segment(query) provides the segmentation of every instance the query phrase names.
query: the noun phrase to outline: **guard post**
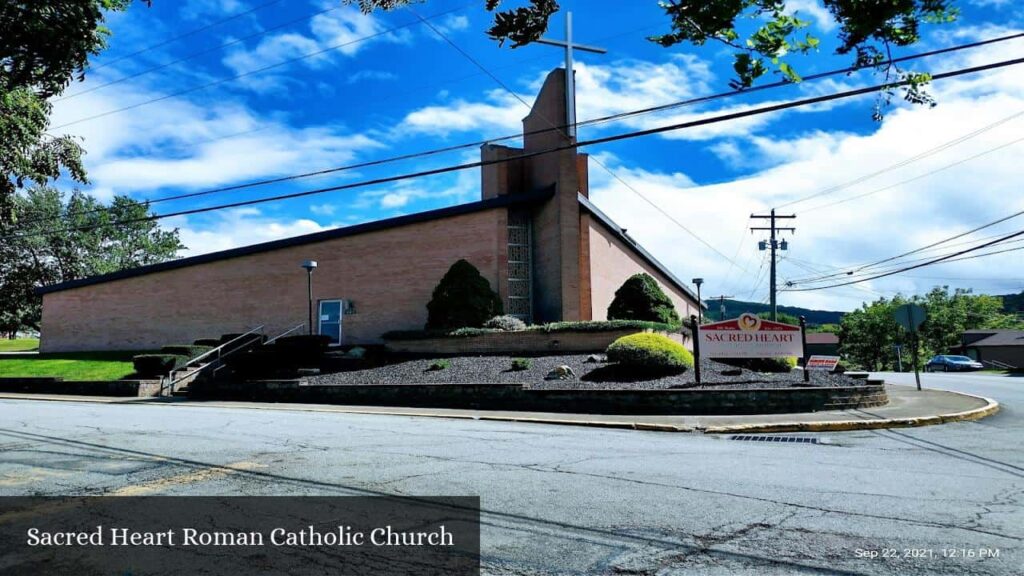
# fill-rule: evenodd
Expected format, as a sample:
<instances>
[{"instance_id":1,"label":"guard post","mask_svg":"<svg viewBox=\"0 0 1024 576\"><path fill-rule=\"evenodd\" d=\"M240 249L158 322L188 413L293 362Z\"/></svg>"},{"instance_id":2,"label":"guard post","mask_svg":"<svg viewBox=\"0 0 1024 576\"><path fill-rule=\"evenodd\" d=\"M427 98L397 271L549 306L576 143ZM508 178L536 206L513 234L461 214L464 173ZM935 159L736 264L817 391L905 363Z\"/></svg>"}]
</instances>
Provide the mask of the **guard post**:
<instances>
[{"instance_id":1,"label":"guard post","mask_svg":"<svg viewBox=\"0 0 1024 576\"><path fill-rule=\"evenodd\" d=\"M691 328L693 340L694 356L694 371L695 381L698 386L701 382L701 365L700 346L699 323L696 315L691 315L690 318Z\"/></svg>"},{"instance_id":2,"label":"guard post","mask_svg":"<svg viewBox=\"0 0 1024 576\"><path fill-rule=\"evenodd\" d=\"M807 347L806 330L806 318L802 314L799 318L799 323L801 336L801 340L803 363L803 379L806 384L810 381L809 358Z\"/></svg>"}]
</instances>

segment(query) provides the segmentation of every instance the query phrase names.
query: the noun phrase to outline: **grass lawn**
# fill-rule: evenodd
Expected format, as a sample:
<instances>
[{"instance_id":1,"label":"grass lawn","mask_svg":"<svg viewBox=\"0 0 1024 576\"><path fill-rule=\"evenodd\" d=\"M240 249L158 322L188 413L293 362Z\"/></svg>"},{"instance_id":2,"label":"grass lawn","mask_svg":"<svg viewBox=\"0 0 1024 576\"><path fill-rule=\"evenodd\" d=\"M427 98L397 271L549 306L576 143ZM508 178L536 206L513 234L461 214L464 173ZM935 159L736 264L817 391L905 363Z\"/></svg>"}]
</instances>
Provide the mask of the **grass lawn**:
<instances>
[{"instance_id":1,"label":"grass lawn","mask_svg":"<svg viewBox=\"0 0 1024 576\"><path fill-rule=\"evenodd\" d=\"M16 354L0 356L0 377L61 377L67 380L118 380L134 373L132 357L143 352L133 351L116 351L114 352L88 352L41 354Z\"/></svg>"},{"instance_id":2,"label":"grass lawn","mask_svg":"<svg viewBox=\"0 0 1024 576\"><path fill-rule=\"evenodd\" d=\"M5 339L0 339L0 352L23 352L38 350L39 340L37 339L16 339L12 340L4 338Z\"/></svg>"}]
</instances>

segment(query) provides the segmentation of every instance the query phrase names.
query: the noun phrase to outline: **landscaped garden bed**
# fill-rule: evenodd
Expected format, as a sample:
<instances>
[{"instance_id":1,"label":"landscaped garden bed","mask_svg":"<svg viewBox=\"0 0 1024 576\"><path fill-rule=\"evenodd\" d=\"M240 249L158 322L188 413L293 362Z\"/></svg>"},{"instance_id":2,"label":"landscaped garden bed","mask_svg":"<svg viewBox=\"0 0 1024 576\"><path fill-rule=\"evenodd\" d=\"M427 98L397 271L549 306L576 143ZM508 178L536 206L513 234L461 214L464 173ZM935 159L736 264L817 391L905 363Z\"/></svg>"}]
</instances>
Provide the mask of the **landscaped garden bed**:
<instances>
[{"instance_id":1,"label":"landscaped garden bed","mask_svg":"<svg viewBox=\"0 0 1024 576\"><path fill-rule=\"evenodd\" d=\"M761 373L737 368L708 359L702 360L702 383L696 384L694 370L662 375L639 373L634 370L605 362L588 362L594 355L604 361L603 355L561 354L522 358L525 362L517 363L518 370L513 370L513 363L518 357L504 355L451 357L444 359L446 366L436 369L437 360L427 359L397 360L377 367L321 374L304 379L310 385L395 385L430 384L519 384L531 389L650 390L692 388L725 389L758 389L773 388L863 386L865 381L838 374L812 371L810 384L803 382L803 372L796 370L786 373ZM568 366L577 378L546 380L547 375L560 366Z\"/></svg>"}]
</instances>

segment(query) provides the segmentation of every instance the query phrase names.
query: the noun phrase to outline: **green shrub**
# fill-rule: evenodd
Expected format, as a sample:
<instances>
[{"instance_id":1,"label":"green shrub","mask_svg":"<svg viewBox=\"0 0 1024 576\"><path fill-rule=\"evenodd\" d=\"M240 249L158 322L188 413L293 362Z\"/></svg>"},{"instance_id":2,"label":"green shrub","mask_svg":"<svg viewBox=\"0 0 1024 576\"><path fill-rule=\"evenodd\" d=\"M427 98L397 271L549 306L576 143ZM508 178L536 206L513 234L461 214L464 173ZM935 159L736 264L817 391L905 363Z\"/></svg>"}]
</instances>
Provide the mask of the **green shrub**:
<instances>
[{"instance_id":1,"label":"green shrub","mask_svg":"<svg viewBox=\"0 0 1024 576\"><path fill-rule=\"evenodd\" d=\"M526 324L517 317L509 315L500 315L487 320L483 327L508 332L522 331L527 328Z\"/></svg>"},{"instance_id":2,"label":"green shrub","mask_svg":"<svg viewBox=\"0 0 1024 576\"><path fill-rule=\"evenodd\" d=\"M627 329L650 330L657 331L674 332L679 330L680 324L676 324L636 320L608 320L604 321L572 321L556 322L540 325L531 326L527 330L552 333L572 331L585 332L601 332Z\"/></svg>"},{"instance_id":3,"label":"green shrub","mask_svg":"<svg viewBox=\"0 0 1024 576\"><path fill-rule=\"evenodd\" d=\"M203 339L198 339L193 342L193 345L200 346L207 346L211 348L219 347L223 343L218 339L213 339L205 338Z\"/></svg>"},{"instance_id":4,"label":"green shrub","mask_svg":"<svg viewBox=\"0 0 1024 576\"><path fill-rule=\"evenodd\" d=\"M719 358L715 360L724 364L756 372L769 373L788 373L799 364L797 357L768 357L766 358Z\"/></svg>"},{"instance_id":5,"label":"green shrub","mask_svg":"<svg viewBox=\"0 0 1024 576\"><path fill-rule=\"evenodd\" d=\"M529 370L532 364L530 359L525 358L514 358L511 363L511 371L522 371Z\"/></svg>"},{"instance_id":6,"label":"green shrub","mask_svg":"<svg viewBox=\"0 0 1024 576\"><path fill-rule=\"evenodd\" d=\"M147 378L151 378L165 376L173 370L183 368L190 358L186 356L173 354L142 354L133 357L133 364L135 372L140 376Z\"/></svg>"},{"instance_id":7,"label":"green shrub","mask_svg":"<svg viewBox=\"0 0 1024 576\"><path fill-rule=\"evenodd\" d=\"M439 371L444 370L451 367L450 361L446 360L437 360L430 364L427 370L430 371Z\"/></svg>"},{"instance_id":8,"label":"green shrub","mask_svg":"<svg viewBox=\"0 0 1024 576\"><path fill-rule=\"evenodd\" d=\"M675 371L681 371L693 367L694 359L691 353L681 344L663 335L650 333L638 333L619 338L607 348L606 353L609 361L632 367L658 370Z\"/></svg>"},{"instance_id":9,"label":"green shrub","mask_svg":"<svg viewBox=\"0 0 1024 576\"><path fill-rule=\"evenodd\" d=\"M278 361L285 368L312 367L318 366L323 355L331 342L331 337L324 335L295 335L283 337L274 341L270 347L278 351Z\"/></svg>"},{"instance_id":10,"label":"green shrub","mask_svg":"<svg viewBox=\"0 0 1024 576\"><path fill-rule=\"evenodd\" d=\"M448 270L434 290L430 301L427 305L428 313L427 330L452 330L465 327L482 327L486 321L503 313L501 298L491 288L489 283L479 272L477 268L464 259L460 259Z\"/></svg>"},{"instance_id":11,"label":"green shrub","mask_svg":"<svg viewBox=\"0 0 1024 576\"><path fill-rule=\"evenodd\" d=\"M673 324L679 324L680 320L672 302L662 290L657 281L647 273L639 273L632 276L616 291L615 296L608 309L607 316L610 320L640 320Z\"/></svg>"},{"instance_id":12,"label":"green shrub","mask_svg":"<svg viewBox=\"0 0 1024 576\"><path fill-rule=\"evenodd\" d=\"M491 328L482 328L464 327L466 328L461 328L447 332L442 332L441 337L464 337L477 336L487 334L501 333L505 331Z\"/></svg>"},{"instance_id":13,"label":"green shrub","mask_svg":"<svg viewBox=\"0 0 1024 576\"><path fill-rule=\"evenodd\" d=\"M161 347L160 352L163 354L180 355L185 356L190 359L201 355L213 349L213 347L200 345L169 345Z\"/></svg>"}]
</instances>

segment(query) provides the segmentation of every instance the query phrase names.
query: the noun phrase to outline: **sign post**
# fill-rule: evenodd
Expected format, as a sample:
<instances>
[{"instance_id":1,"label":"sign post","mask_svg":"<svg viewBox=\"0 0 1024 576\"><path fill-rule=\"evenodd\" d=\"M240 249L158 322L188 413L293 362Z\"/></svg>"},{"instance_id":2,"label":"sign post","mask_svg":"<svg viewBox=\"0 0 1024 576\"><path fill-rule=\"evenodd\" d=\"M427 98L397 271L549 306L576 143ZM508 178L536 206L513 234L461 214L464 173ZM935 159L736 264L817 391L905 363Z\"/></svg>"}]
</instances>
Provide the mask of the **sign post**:
<instances>
[{"instance_id":1,"label":"sign post","mask_svg":"<svg viewBox=\"0 0 1024 576\"><path fill-rule=\"evenodd\" d=\"M803 351L802 361L803 369L803 379L806 384L810 381L810 374L806 341L806 317L801 315L799 318L799 322L801 337L801 347Z\"/></svg>"},{"instance_id":2,"label":"sign post","mask_svg":"<svg viewBox=\"0 0 1024 576\"><path fill-rule=\"evenodd\" d=\"M920 392L921 388L919 365L919 334L918 330L921 324L926 320L927 316L925 309L919 305L910 303L899 306L893 313L894 319L911 335L912 341L912 358L917 388Z\"/></svg>"},{"instance_id":3,"label":"sign post","mask_svg":"<svg viewBox=\"0 0 1024 576\"><path fill-rule=\"evenodd\" d=\"M697 316L691 314L690 318L693 338L694 356L694 371L695 381L698 386L701 382L701 364L700 341L700 328Z\"/></svg>"}]
</instances>

